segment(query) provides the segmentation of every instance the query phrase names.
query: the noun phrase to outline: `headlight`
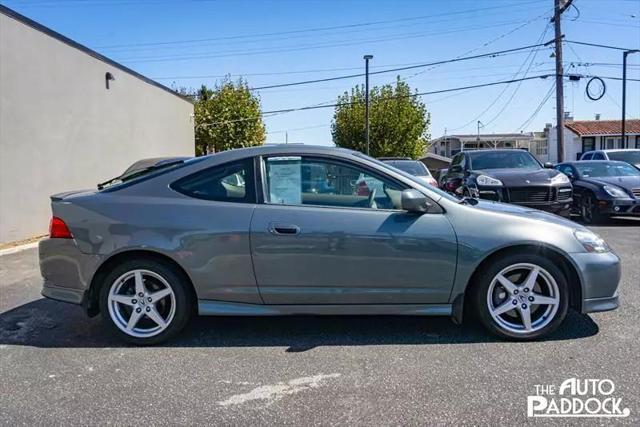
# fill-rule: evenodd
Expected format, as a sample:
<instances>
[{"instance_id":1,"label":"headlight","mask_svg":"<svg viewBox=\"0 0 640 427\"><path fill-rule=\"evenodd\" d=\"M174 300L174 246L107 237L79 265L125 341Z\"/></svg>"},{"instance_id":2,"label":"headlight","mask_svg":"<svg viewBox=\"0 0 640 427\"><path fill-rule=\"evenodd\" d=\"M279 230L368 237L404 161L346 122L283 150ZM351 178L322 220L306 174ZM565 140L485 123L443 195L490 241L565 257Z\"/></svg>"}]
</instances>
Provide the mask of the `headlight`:
<instances>
[{"instance_id":1,"label":"headlight","mask_svg":"<svg viewBox=\"0 0 640 427\"><path fill-rule=\"evenodd\" d=\"M500 180L484 175L479 175L476 179L476 181L478 185L487 186L502 186L503 184Z\"/></svg>"},{"instance_id":2,"label":"headlight","mask_svg":"<svg viewBox=\"0 0 640 427\"><path fill-rule=\"evenodd\" d=\"M569 178L564 174L563 173L559 173L559 174L552 178L551 181L552 184L569 184L570 182Z\"/></svg>"},{"instance_id":3,"label":"headlight","mask_svg":"<svg viewBox=\"0 0 640 427\"><path fill-rule=\"evenodd\" d=\"M629 196L626 192L619 188L605 185L603 189L606 193L615 198L629 198Z\"/></svg>"},{"instance_id":4,"label":"headlight","mask_svg":"<svg viewBox=\"0 0 640 427\"><path fill-rule=\"evenodd\" d=\"M610 249L605 241L600 237L594 233L586 230L575 230L574 234L576 238L583 246L587 252L598 253L610 252Z\"/></svg>"}]
</instances>

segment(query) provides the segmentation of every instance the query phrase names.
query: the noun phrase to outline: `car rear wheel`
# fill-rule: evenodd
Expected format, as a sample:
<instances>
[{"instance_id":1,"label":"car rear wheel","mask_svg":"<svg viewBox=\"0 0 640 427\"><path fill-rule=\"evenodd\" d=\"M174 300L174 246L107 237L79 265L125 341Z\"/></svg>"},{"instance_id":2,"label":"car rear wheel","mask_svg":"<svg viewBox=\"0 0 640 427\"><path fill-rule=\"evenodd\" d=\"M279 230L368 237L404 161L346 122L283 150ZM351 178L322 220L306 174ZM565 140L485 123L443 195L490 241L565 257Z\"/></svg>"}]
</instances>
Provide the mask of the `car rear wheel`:
<instances>
[{"instance_id":1,"label":"car rear wheel","mask_svg":"<svg viewBox=\"0 0 640 427\"><path fill-rule=\"evenodd\" d=\"M540 255L520 253L509 255L498 260L484 269L472 291L473 302L479 319L488 330L501 337L520 340L530 340L539 338L555 330L565 318L568 308L568 284L562 271L550 260Z\"/></svg>"},{"instance_id":2,"label":"car rear wheel","mask_svg":"<svg viewBox=\"0 0 640 427\"><path fill-rule=\"evenodd\" d=\"M100 295L100 307L103 318L120 338L137 345L150 345L162 342L177 334L188 322L192 309L192 305L188 287L183 276L170 266L155 260L140 259L128 261L118 266L108 274L103 283Z\"/></svg>"}]
</instances>

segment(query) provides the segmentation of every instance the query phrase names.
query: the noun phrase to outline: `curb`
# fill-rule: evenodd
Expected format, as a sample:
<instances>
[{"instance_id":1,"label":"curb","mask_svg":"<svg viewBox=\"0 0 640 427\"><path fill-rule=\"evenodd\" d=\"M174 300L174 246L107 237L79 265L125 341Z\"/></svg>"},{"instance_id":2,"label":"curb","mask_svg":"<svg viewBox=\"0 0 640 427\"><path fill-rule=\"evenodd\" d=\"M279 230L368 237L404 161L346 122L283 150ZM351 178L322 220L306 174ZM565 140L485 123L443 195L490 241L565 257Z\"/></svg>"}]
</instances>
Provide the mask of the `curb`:
<instances>
[{"instance_id":1,"label":"curb","mask_svg":"<svg viewBox=\"0 0 640 427\"><path fill-rule=\"evenodd\" d=\"M29 249L36 248L38 247L39 241L37 241L9 248L0 250L0 256L8 255L24 251Z\"/></svg>"}]
</instances>

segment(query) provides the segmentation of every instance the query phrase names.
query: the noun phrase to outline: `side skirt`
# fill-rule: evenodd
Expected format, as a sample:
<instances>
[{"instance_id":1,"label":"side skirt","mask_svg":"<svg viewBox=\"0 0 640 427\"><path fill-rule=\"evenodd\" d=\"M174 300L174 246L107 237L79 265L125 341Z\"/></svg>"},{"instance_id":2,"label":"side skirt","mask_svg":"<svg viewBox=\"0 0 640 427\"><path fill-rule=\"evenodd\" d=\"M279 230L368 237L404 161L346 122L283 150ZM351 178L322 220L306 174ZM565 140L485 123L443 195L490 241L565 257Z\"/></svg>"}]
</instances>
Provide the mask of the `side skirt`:
<instances>
[{"instance_id":1,"label":"side skirt","mask_svg":"<svg viewBox=\"0 0 640 427\"><path fill-rule=\"evenodd\" d=\"M264 305L228 302L209 300L198 300L198 311L200 315L209 316L270 316L293 315L401 315L424 316L452 316L452 304L400 304L394 305L380 304L366 305L362 304L328 305Z\"/></svg>"}]
</instances>

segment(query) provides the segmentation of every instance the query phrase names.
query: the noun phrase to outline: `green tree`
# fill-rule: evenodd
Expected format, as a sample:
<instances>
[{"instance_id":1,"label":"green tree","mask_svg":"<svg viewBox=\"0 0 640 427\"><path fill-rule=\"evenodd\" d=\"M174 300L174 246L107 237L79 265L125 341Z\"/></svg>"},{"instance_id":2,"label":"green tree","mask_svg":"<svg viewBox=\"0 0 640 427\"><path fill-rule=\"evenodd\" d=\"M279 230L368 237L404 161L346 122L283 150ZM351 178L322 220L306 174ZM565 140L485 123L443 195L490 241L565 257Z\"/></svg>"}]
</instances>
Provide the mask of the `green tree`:
<instances>
[{"instance_id":1,"label":"green tree","mask_svg":"<svg viewBox=\"0 0 640 427\"><path fill-rule=\"evenodd\" d=\"M213 151L217 152L237 148L262 145L266 137L265 127L262 119L260 101L258 97L249 91L247 83L241 79L236 82L226 79L211 90L203 85L196 93L196 100L194 111L196 155L203 155Z\"/></svg>"},{"instance_id":2,"label":"green tree","mask_svg":"<svg viewBox=\"0 0 640 427\"><path fill-rule=\"evenodd\" d=\"M429 136L430 116L425 106L411 90L408 84L398 78L394 84L388 84L381 87L375 87L370 90L370 155L374 157L392 156L418 158L423 154ZM365 91L363 85L358 85L338 98L331 129L333 141L337 146L352 149L366 153L365 124Z\"/></svg>"}]
</instances>

